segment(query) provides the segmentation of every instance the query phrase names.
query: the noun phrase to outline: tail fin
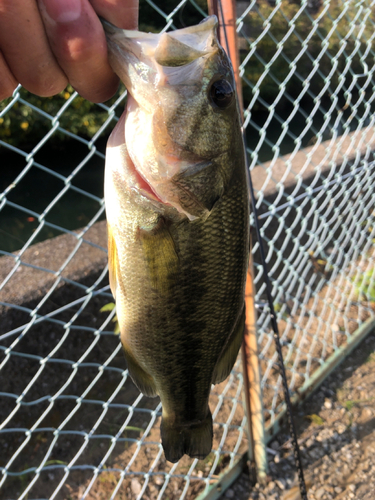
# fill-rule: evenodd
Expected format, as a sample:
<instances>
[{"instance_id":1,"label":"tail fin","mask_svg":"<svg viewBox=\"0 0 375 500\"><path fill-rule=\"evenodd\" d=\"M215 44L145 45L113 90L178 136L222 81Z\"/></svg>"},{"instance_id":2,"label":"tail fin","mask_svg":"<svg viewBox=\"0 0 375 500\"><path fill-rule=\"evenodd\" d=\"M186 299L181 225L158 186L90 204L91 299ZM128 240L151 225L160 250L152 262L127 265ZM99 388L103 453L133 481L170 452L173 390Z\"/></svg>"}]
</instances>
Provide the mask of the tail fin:
<instances>
[{"instance_id":1,"label":"tail fin","mask_svg":"<svg viewBox=\"0 0 375 500\"><path fill-rule=\"evenodd\" d=\"M213 436L213 426L211 413L209 410L207 416L204 420L190 424L180 425L176 426L168 422L168 417L163 417L161 424L161 435L162 443L166 459L171 462L175 463L185 454L192 458L203 459L211 452Z\"/></svg>"}]
</instances>

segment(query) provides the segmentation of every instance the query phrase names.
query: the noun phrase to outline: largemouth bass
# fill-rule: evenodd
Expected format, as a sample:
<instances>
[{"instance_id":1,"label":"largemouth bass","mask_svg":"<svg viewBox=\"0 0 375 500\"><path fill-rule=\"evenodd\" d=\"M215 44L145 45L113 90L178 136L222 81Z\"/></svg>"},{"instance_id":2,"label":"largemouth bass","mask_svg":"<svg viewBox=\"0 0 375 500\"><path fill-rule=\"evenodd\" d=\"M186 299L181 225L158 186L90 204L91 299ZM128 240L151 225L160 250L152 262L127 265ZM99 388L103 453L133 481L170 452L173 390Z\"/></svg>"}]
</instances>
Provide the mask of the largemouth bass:
<instances>
[{"instance_id":1,"label":"largemouth bass","mask_svg":"<svg viewBox=\"0 0 375 500\"><path fill-rule=\"evenodd\" d=\"M211 385L222 382L230 373L241 345L245 321L244 292L249 250L249 206L247 176L233 72L228 57L216 39L216 16L211 16L199 25L163 34L151 34L122 30L104 22L111 65L129 91L126 109L108 141L106 158L105 193L108 233L110 285L115 298L122 343L130 375L138 388L146 396L160 396L162 404L161 438L166 458L175 463L185 454L198 459L204 459L211 451L213 434L212 418L208 403Z\"/></svg>"}]
</instances>

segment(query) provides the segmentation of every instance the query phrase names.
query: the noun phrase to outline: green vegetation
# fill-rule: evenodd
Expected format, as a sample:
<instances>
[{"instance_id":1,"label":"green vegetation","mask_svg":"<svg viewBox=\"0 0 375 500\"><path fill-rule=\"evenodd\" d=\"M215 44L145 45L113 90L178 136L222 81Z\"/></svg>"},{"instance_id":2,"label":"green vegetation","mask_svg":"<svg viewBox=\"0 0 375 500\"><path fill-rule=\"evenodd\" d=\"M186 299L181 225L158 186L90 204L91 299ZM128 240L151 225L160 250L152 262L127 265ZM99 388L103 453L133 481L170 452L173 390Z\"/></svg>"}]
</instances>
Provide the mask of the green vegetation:
<instances>
[{"instance_id":1,"label":"green vegetation","mask_svg":"<svg viewBox=\"0 0 375 500\"><path fill-rule=\"evenodd\" d=\"M354 14L351 10L342 15L344 9L338 0L331 0L328 12L317 22L323 5L315 15L300 11L299 2L282 2L281 7L271 7L266 0L260 0L244 20L248 41L257 45L255 51L247 62L244 76L247 83L243 87L245 103L249 103L253 97L253 87L259 82L260 97L269 103L274 101L282 85L292 97L298 97L307 81L312 92L316 95L322 90L327 76L331 85L326 89L326 97L332 94L340 82L339 78L347 62L347 57L352 58L350 74L347 79L346 87L353 73L364 73L360 58L367 48L361 41L372 37L372 26L369 20L362 36L357 39L359 25L348 38L348 25ZM89 139L95 135L108 117L106 110L78 96L70 101L73 90L70 86L56 96L42 99L22 89L19 94L20 98L29 104L16 100L0 120L0 139L12 145L26 148L28 144L36 145L53 127L53 120L64 105L68 106L58 118L60 128ZM145 31L157 32L166 26L166 17L180 4L177 0L165 0L159 13L145 0L140 0L140 30ZM179 28L200 22L202 18L202 12L207 12L206 0L195 0L187 3L173 15L173 27ZM241 55L242 61L250 53L250 46L243 39L240 44L243 49ZM13 102L13 97L0 102L0 113L9 104ZM61 132L54 132L53 139L61 140L70 138ZM314 61L318 61L320 76L317 72L310 78ZM291 61L295 61L296 72L291 74ZM258 102L252 107L255 111L263 106ZM345 49L336 62L335 58L345 45ZM311 33L311 37L305 43L306 33ZM319 28L314 32L314 22ZM282 53L278 53L278 45L282 49ZM108 102L113 103L118 95ZM333 30L333 19L337 24ZM118 114L124 108L119 106ZM43 115L38 109L49 116Z\"/></svg>"},{"instance_id":2,"label":"green vegetation","mask_svg":"<svg viewBox=\"0 0 375 500\"><path fill-rule=\"evenodd\" d=\"M115 303L111 302L102 307L100 310L100 312L105 312L112 311L115 307ZM112 320L115 324L114 333L116 334L120 334L120 329L117 317L117 315L116 314Z\"/></svg>"},{"instance_id":3,"label":"green vegetation","mask_svg":"<svg viewBox=\"0 0 375 500\"><path fill-rule=\"evenodd\" d=\"M274 305L274 309L276 313L278 313L283 320L287 320L289 316L287 310L287 306L284 304L280 304L282 303L275 302ZM283 306L284 306L284 310L282 311Z\"/></svg>"},{"instance_id":4,"label":"green vegetation","mask_svg":"<svg viewBox=\"0 0 375 500\"><path fill-rule=\"evenodd\" d=\"M355 401L351 400L347 400L342 403L343 405L346 409L346 410L350 412L355 405Z\"/></svg>"},{"instance_id":5,"label":"green vegetation","mask_svg":"<svg viewBox=\"0 0 375 500\"><path fill-rule=\"evenodd\" d=\"M363 399L359 399L355 400L347 397L350 395L350 389L343 387L337 389L336 392L337 401L349 412L355 407L364 404L369 403L375 400L375 397L372 397ZM371 356L373 361L373 357L374 353L371 353L369 357L366 361L367 362L372 360L369 359Z\"/></svg>"},{"instance_id":6,"label":"green vegetation","mask_svg":"<svg viewBox=\"0 0 375 500\"><path fill-rule=\"evenodd\" d=\"M91 139L98 131L103 124L108 118L108 114L106 110L96 104L87 101L78 95L68 103L74 91L70 84L66 89L53 97L42 98L32 94L24 89L20 90L19 97L29 104L16 100L0 119L0 139L11 145L27 150L28 144L36 145L54 127L52 121L60 111L62 107L69 104L58 119L59 127L87 139ZM140 0L140 30L148 32L158 32L165 27L166 21L164 16L159 13L145 0ZM174 18L174 26L178 28L201 22L202 14L189 2ZM179 3L175 0L167 0L162 3L165 16L169 15ZM68 140L69 136L57 130L49 140ZM13 98L9 98L0 102L0 114L9 104L13 102ZM121 85L119 90L113 98L105 104L109 106L113 104L125 87ZM196 5L202 10L207 11L205 0L195 0ZM116 111L119 116L124 108L121 104Z\"/></svg>"},{"instance_id":7,"label":"green vegetation","mask_svg":"<svg viewBox=\"0 0 375 500\"><path fill-rule=\"evenodd\" d=\"M50 460L46 462L45 461L44 467L51 465L68 465L68 463L60 460Z\"/></svg>"},{"instance_id":8,"label":"green vegetation","mask_svg":"<svg viewBox=\"0 0 375 500\"><path fill-rule=\"evenodd\" d=\"M365 272L358 278L353 279L354 283L354 287L359 299L364 298L369 301L375 302L375 268L371 268Z\"/></svg>"},{"instance_id":9,"label":"green vegetation","mask_svg":"<svg viewBox=\"0 0 375 500\"><path fill-rule=\"evenodd\" d=\"M279 9L270 6L267 0L259 0L254 8L245 19L245 29L250 35L250 43L256 44L255 52L246 64L245 77L249 85L244 85L243 91L245 103L249 103L253 96L252 87L257 84L266 72L259 88L260 96L269 103L273 102L283 85L288 93L293 97L297 97L308 81L310 90L317 96L326 84L325 80L327 76L331 86L325 92L328 98L340 84L340 76L348 61L347 57L351 59L351 71L347 73L347 80L351 80L351 74L365 72L359 58L366 50L365 40L372 37L372 23L368 21L363 35L357 39L360 26L354 28L352 34L348 37L348 26L356 12L352 10L344 11L342 3L337 0L331 0L328 11L319 19L323 6L313 15L306 11L300 12L301 6L299 2L282 2ZM241 43L243 61L250 49L244 47L245 43ZM319 66L319 71L310 76L316 61ZM275 59L277 50L277 43L282 49ZM291 76L291 69L295 66L296 71ZM265 65L269 66L269 72L265 71ZM339 53L336 70L336 57ZM253 109L260 107L258 102ZM310 36L307 41L306 33ZM296 61L293 65L288 62ZM314 27L315 22L318 27Z\"/></svg>"},{"instance_id":10,"label":"green vegetation","mask_svg":"<svg viewBox=\"0 0 375 500\"><path fill-rule=\"evenodd\" d=\"M29 104L19 101L14 102L8 111L0 119L0 139L14 146L23 145L30 143L34 144L43 138L53 127L52 120L69 101L74 91L70 84L66 89L54 97L42 98L32 94L22 88L19 93L21 99ZM58 117L59 127L73 133L89 139L96 133L108 118L108 112L96 104L89 102L78 95L68 103L68 107ZM12 97L0 102L0 114L12 101ZM62 132L55 132L54 137L61 141L70 137ZM122 91L125 91L122 85L117 94L106 104L111 105Z\"/></svg>"},{"instance_id":11,"label":"green vegetation","mask_svg":"<svg viewBox=\"0 0 375 500\"><path fill-rule=\"evenodd\" d=\"M310 414L312 415L307 415L303 417L308 420L315 425L319 426L324 425L324 419L318 415L316 414Z\"/></svg>"},{"instance_id":12,"label":"green vegetation","mask_svg":"<svg viewBox=\"0 0 375 500\"><path fill-rule=\"evenodd\" d=\"M358 285L360 288L361 294L362 292L369 301L375 301L375 269L371 269L362 275L362 276Z\"/></svg>"}]
</instances>

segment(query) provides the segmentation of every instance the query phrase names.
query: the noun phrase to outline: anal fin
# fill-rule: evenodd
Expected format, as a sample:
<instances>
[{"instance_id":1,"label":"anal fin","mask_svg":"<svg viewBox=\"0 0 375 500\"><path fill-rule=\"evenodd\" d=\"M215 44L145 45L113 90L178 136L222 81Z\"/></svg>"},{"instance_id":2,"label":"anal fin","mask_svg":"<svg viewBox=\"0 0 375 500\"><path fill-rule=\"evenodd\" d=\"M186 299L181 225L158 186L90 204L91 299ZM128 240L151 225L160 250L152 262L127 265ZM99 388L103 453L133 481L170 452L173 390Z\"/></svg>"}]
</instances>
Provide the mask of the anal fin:
<instances>
[{"instance_id":1,"label":"anal fin","mask_svg":"<svg viewBox=\"0 0 375 500\"><path fill-rule=\"evenodd\" d=\"M238 353L242 343L245 323L245 304L239 317L231 336L222 353L215 367L212 378L212 384L217 384L223 382L229 375L237 358Z\"/></svg>"},{"instance_id":2,"label":"anal fin","mask_svg":"<svg viewBox=\"0 0 375 500\"><path fill-rule=\"evenodd\" d=\"M155 397L158 395L156 387L153 379L137 362L134 357L129 351L123 344L124 353L128 368L129 373L134 383L137 387L145 396L150 397Z\"/></svg>"}]
</instances>

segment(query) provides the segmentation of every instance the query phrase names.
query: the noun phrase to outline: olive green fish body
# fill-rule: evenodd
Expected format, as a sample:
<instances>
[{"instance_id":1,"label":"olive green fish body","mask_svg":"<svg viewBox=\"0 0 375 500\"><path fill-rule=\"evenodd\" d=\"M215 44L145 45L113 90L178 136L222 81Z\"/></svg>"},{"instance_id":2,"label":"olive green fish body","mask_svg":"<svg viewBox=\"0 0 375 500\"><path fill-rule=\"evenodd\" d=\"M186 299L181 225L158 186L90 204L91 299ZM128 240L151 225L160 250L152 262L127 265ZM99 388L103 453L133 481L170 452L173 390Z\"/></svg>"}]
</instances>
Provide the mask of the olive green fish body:
<instances>
[{"instance_id":1,"label":"olive green fish body","mask_svg":"<svg viewBox=\"0 0 375 500\"><path fill-rule=\"evenodd\" d=\"M159 79L142 88L145 80L143 70L138 89L133 62L127 62L126 76L112 63L133 94L126 113L110 138L107 152L105 189L109 239L109 260L111 288L115 296L123 346L130 374L140 390L147 396L160 396L163 408L161 429L162 441L167 459L175 462L185 453L192 457L203 458L212 450L212 420L208 402L211 384L221 382L229 375L241 344L244 325L244 293L249 247L249 206L247 180L237 104L233 97L234 79L228 60L215 40L213 19L208 18L209 27L194 27L202 40L192 50L182 42L191 41L189 29L182 31L177 43L164 38L147 49L158 62ZM209 97L213 83L217 81L226 101L218 106ZM190 69L183 79L172 71L183 70ZM126 47L133 55L139 48ZM163 64L175 64L164 69Z\"/></svg>"}]
</instances>

